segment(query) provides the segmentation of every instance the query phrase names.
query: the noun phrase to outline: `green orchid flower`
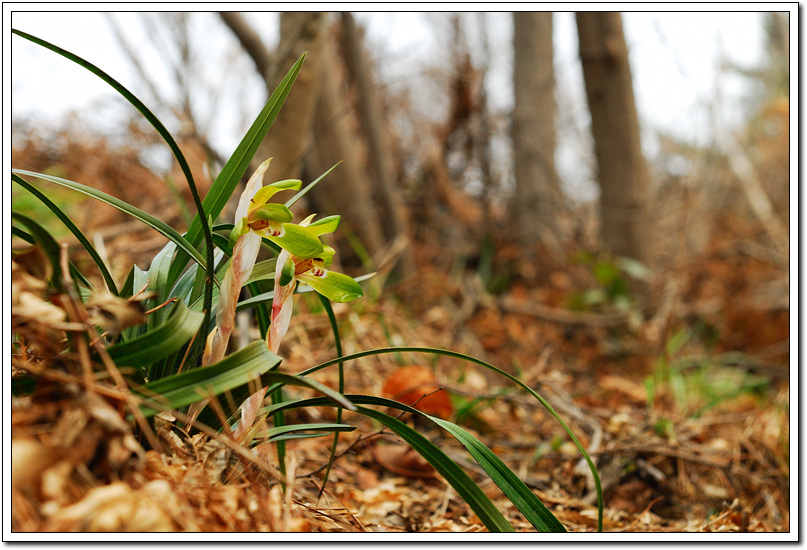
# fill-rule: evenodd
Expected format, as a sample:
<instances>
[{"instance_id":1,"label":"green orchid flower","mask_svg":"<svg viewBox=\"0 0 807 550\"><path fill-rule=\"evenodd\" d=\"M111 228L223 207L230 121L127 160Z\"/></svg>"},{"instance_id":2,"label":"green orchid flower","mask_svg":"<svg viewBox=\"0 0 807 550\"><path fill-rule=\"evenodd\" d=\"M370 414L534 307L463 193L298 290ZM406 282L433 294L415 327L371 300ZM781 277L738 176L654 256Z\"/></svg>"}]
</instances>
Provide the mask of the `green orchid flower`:
<instances>
[{"instance_id":1,"label":"green orchid flower","mask_svg":"<svg viewBox=\"0 0 807 550\"><path fill-rule=\"evenodd\" d=\"M326 269L332 262L335 249L324 244L322 250L315 255L297 255L284 248L278 256L272 311L272 322L266 338L267 345L274 354L278 352L280 342L288 330L292 313L292 297L298 280L334 302L348 302L364 296L359 284L352 278L347 275ZM330 216L313 223L313 214L300 223L299 227L318 238L323 234L332 232L339 226L340 216Z\"/></svg>"},{"instance_id":2,"label":"green orchid flower","mask_svg":"<svg viewBox=\"0 0 807 550\"><path fill-rule=\"evenodd\" d=\"M237 212L235 223L229 239L230 244L233 248L240 237L250 232L267 239L281 247L300 257L312 257L323 251L323 246L315 232L305 230L300 226L292 223L293 215L289 208L282 204L267 202L273 195L283 190L299 190L302 184L300 180L290 179L276 182L262 187L248 200L245 211Z\"/></svg>"},{"instance_id":3,"label":"green orchid flower","mask_svg":"<svg viewBox=\"0 0 807 550\"><path fill-rule=\"evenodd\" d=\"M332 263L335 252L333 248L324 244L322 251L313 256L308 257L295 254L290 251L289 257L284 259L282 264L278 260L278 265L283 265L278 279L279 286L287 286L294 277L329 299L336 302L350 302L363 296L363 292L360 286L353 278L341 273L328 270L327 267ZM329 216L311 224L313 214L301 222L300 226L318 237L326 233L332 233L338 226L341 216Z\"/></svg>"}]
</instances>

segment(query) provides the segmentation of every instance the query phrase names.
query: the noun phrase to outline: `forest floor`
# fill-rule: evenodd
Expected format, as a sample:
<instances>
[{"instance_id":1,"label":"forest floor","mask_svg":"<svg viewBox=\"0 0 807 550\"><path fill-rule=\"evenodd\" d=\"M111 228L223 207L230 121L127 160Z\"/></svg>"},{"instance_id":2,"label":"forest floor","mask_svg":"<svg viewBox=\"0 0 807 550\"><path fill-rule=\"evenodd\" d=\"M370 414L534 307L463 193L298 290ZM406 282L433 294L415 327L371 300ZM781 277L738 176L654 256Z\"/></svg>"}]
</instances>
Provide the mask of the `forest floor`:
<instances>
[{"instance_id":1,"label":"forest floor","mask_svg":"<svg viewBox=\"0 0 807 550\"><path fill-rule=\"evenodd\" d=\"M516 281L499 297L486 293L476 274L447 278L445 270L424 267L416 278L417 286L400 286L335 309L345 354L387 346L427 346L470 354L516 375L544 396L576 433L597 464L604 491L604 532L785 532L790 530L789 427L789 309L759 299L763 290L782 278L778 268L725 243L665 281L655 308L642 317L604 311L574 312L562 306L576 285L573 270L556 270L535 288ZM330 452L332 437L287 442L285 492L272 468L256 469L215 438L198 437L187 443L163 432L161 450L143 450L115 410L77 387L63 384L43 398L12 403L13 527L15 531L125 531L478 532L486 530L468 507L433 469L399 440L369 420L346 412L344 420L360 428L342 436L327 484L322 491L323 470ZM544 502L570 532L595 532L598 514L592 477L562 429L540 404L492 372L455 358L408 353L365 357L345 364L345 392L392 396L404 389L399 371L436 380L421 387L439 392L417 403L466 427L502 458ZM289 335L281 348L284 371L295 373L337 356L327 319L311 300L301 296ZM434 441L481 485L519 532L534 530L458 444L438 429L418 424L418 430ZM308 408L287 415L286 422L334 421L333 408ZM333 387L339 382L336 366L313 376ZM310 395L304 390L288 389L290 397ZM265 455L277 461L274 446Z\"/></svg>"}]
</instances>

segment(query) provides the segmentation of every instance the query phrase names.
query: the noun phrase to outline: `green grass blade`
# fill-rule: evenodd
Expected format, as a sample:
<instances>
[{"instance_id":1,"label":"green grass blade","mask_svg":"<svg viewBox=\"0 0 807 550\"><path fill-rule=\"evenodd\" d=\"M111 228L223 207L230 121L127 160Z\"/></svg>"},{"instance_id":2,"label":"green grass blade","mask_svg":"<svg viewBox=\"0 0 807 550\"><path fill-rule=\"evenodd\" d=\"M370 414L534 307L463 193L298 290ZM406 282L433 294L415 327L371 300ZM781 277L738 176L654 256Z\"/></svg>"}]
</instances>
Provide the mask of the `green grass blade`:
<instances>
[{"instance_id":1,"label":"green grass blade","mask_svg":"<svg viewBox=\"0 0 807 550\"><path fill-rule=\"evenodd\" d=\"M303 432L324 431L327 433L307 434L308 438L314 435L317 437L328 435L332 432L349 432L354 431L357 427L339 423L311 423L309 424L303 424L287 425L278 427L270 428L260 433L259 436L275 441L280 439L289 434L294 434L298 432Z\"/></svg>"},{"instance_id":2,"label":"green grass blade","mask_svg":"<svg viewBox=\"0 0 807 550\"><path fill-rule=\"evenodd\" d=\"M203 314L191 311L182 302L178 302L164 323L141 335L122 343L111 346L107 349L110 356L117 365L136 366L145 366L156 362L182 348L199 329L203 320Z\"/></svg>"},{"instance_id":3,"label":"green grass blade","mask_svg":"<svg viewBox=\"0 0 807 550\"><path fill-rule=\"evenodd\" d=\"M486 472L507 497L511 500L533 526L540 532L566 532L565 528L534 493L485 445L461 427L451 422L432 416L427 416L434 422L442 427L463 444L477 462Z\"/></svg>"},{"instance_id":4,"label":"green grass blade","mask_svg":"<svg viewBox=\"0 0 807 550\"><path fill-rule=\"evenodd\" d=\"M52 201L44 194L25 180L15 174L12 174L12 180L25 189L40 201L55 214L75 237L90 256L98 268L110 292L114 295L118 295L118 289L107 267L95 248L81 231L63 211Z\"/></svg>"},{"instance_id":5,"label":"green grass blade","mask_svg":"<svg viewBox=\"0 0 807 550\"><path fill-rule=\"evenodd\" d=\"M391 347L389 348L381 348L360 352L328 361L299 373L300 376L306 376L329 366L367 356L386 354L395 354L403 352L412 353L426 353L447 356L468 361L493 371L511 381L528 392L542 404L561 426L576 446L588 465L594 480L598 503L598 531L602 531L602 520L604 507L602 487L597 470L591 458L575 435L565 422L549 403L533 389L514 376L484 361L461 353L437 348L415 347Z\"/></svg>"},{"instance_id":6,"label":"green grass blade","mask_svg":"<svg viewBox=\"0 0 807 550\"><path fill-rule=\"evenodd\" d=\"M461 427L453 423L424 413L410 406L386 398L362 395L345 395L353 404L381 406L396 409L427 418L447 431L466 447L474 459L485 471L502 491L516 506L539 532L567 532L564 527L536 495L484 444ZM269 414L275 412L276 408L269 408ZM315 404L304 400L306 406ZM323 404L322 400L315 403Z\"/></svg>"},{"instance_id":7,"label":"green grass blade","mask_svg":"<svg viewBox=\"0 0 807 550\"><path fill-rule=\"evenodd\" d=\"M62 268L59 261L60 249L59 245L47 230L35 220L20 212L11 210L11 219L26 226L32 233L28 233L12 225L11 232L28 243L41 246L53 266L53 277L51 277L51 283L58 292L64 292L64 286L62 282ZM90 283L72 262L68 262L68 268L78 291L81 296L81 290L78 286L79 281L88 288L93 288Z\"/></svg>"},{"instance_id":8,"label":"green grass blade","mask_svg":"<svg viewBox=\"0 0 807 550\"><path fill-rule=\"evenodd\" d=\"M358 413L378 421L404 440L411 446L444 477L476 514L490 532L514 532L513 527L472 479L450 458L432 442L404 423L393 417L382 412L363 407L356 407ZM284 403L270 408L270 413L286 408L320 405L333 405L325 400L316 398ZM360 399L367 396L353 396Z\"/></svg>"},{"instance_id":9,"label":"green grass blade","mask_svg":"<svg viewBox=\"0 0 807 550\"><path fill-rule=\"evenodd\" d=\"M145 104L114 78L90 62L70 52L37 37L12 28L13 33L50 50L76 63L96 75L113 88L139 111L150 123L165 141L171 150L188 182L197 211L197 216L193 219L200 225L198 232L203 232L206 246L207 263L212 263L213 250L211 229L190 168L177 143L159 119L147 108ZM205 307L206 315L210 315L210 297L212 286L212 264L208 272ZM192 240L193 246L197 246L199 242ZM202 261L200 265L206 265Z\"/></svg>"},{"instance_id":10,"label":"green grass blade","mask_svg":"<svg viewBox=\"0 0 807 550\"><path fill-rule=\"evenodd\" d=\"M85 194L112 206L142 222L160 233L176 244L180 250L191 256L200 266L205 267L207 262L194 247L180 234L173 228L151 215L121 200L102 192L82 184L54 176L23 170L13 169L12 173L18 174L49 181Z\"/></svg>"},{"instance_id":11,"label":"green grass blade","mask_svg":"<svg viewBox=\"0 0 807 550\"><path fill-rule=\"evenodd\" d=\"M53 274L51 278L51 283L58 292L64 292L63 277L60 261L60 246L45 228L31 218L19 212L11 210L11 219L26 226L31 233L32 240L39 245L51 263L53 270Z\"/></svg>"},{"instance_id":12,"label":"green grass blade","mask_svg":"<svg viewBox=\"0 0 807 550\"><path fill-rule=\"evenodd\" d=\"M146 400L147 404L141 407L143 414L149 417L164 409L179 409L212 395L217 395L247 384L263 375L280 364L281 359L274 354L261 342L255 342L215 364L186 371L182 373L169 376L147 384L135 390Z\"/></svg>"},{"instance_id":13,"label":"green grass blade","mask_svg":"<svg viewBox=\"0 0 807 550\"><path fill-rule=\"evenodd\" d=\"M211 186L202 204L205 213L215 220L234 191L241 178L245 173L251 161L286 99L305 59L304 53L292 67L273 93ZM198 245L201 239L202 228L200 219L197 213L186 234L188 241L194 245ZM184 269L187 258L179 255L169 280L173 283Z\"/></svg>"},{"instance_id":14,"label":"green grass blade","mask_svg":"<svg viewBox=\"0 0 807 550\"><path fill-rule=\"evenodd\" d=\"M322 180L343 161L340 161L337 163L297 193L290 199L284 205L290 208L292 206Z\"/></svg>"},{"instance_id":15,"label":"green grass blade","mask_svg":"<svg viewBox=\"0 0 807 550\"><path fill-rule=\"evenodd\" d=\"M329 300L324 296L318 295L327 313L331 329L334 336L337 356L342 356L342 351L341 340L335 316ZM326 469L319 493L318 498L320 498L324 491L328 480L331 469L335 459L339 438L339 433L335 431ZM340 394L344 394L344 366L341 361L338 365L338 390ZM338 407L336 422L339 423L342 419L342 409Z\"/></svg>"},{"instance_id":16,"label":"green grass blade","mask_svg":"<svg viewBox=\"0 0 807 550\"><path fill-rule=\"evenodd\" d=\"M135 389L136 392L150 400L142 407L144 416L151 416L164 409L177 409L206 398L210 395L217 395L227 392L233 392L236 409L224 411L227 416L235 415L241 402L250 395L249 384L257 379L262 386L273 386L292 385L310 388L324 395L327 403L333 403L350 410L355 410L355 406L341 394L314 380L284 373L273 371L281 362L281 358L271 352L262 341L257 341L226 357L220 362L162 378ZM234 390L242 390L236 398ZM208 424L201 414L199 419ZM210 419L209 413L204 418Z\"/></svg>"}]
</instances>

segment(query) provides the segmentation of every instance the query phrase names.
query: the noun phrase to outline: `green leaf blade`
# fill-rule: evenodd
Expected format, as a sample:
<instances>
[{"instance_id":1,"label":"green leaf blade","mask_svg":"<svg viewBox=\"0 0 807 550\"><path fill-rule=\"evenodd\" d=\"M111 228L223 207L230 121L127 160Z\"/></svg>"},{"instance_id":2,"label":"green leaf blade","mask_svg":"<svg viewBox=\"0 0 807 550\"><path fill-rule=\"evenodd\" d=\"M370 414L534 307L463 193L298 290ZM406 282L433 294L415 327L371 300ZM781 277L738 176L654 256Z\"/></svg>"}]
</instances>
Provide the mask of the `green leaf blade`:
<instances>
[{"instance_id":1,"label":"green leaf blade","mask_svg":"<svg viewBox=\"0 0 807 550\"><path fill-rule=\"evenodd\" d=\"M268 132L287 97L305 59L304 53L292 67L275 90L211 186L202 203L205 213L215 220L219 215L232 194L241 178L245 173L260 144ZM201 242L202 232L202 223L197 213L190 225L187 234L187 240L195 246ZM187 259L179 255L169 279L173 283L177 279L184 268Z\"/></svg>"},{"instance_id":2,"label":"green leaf blade","mask_svg":"<svg viewBox=\"0 0 807 550\"><path fill-rule=\"evenodd\" d=\"M13 169L11 173L36 178L54 183L77 191L110 205L144 223L165 236L196 261L202 267L206 267L206 261L190 242L170 226L151 215L117 198L85 185L65 179L57 177L25 170Z\"/></svg>"},{"instance_id":3,"label":"green leaf blade","mask_svg":"<svg viewBox=\"0 0 807 550\"><path fill-rule=\"evenodd\" d=\"M197 333L203 321L203 314L191 311L180 301L164 323L143 334L122 343L111 346L107 349L110 356L117 365L138 366L144 366L155 362L177 351Z\"/></svg>"},{"instance_id":4,"label":"green leaf blade","mask_svg":"<svg viewBox=\"0 0 807 550\"><path fill-rule=\"evenodd\" d=\"M12 180L37 198L58 217L67 228L76 238L90 256L101 273L109 291L114 295L119 294L116 284L106 265L95 248L89 241L83 233L61 209L43 193L24 179L15 174L12 174Z\"/></svg>"}]
</instances>

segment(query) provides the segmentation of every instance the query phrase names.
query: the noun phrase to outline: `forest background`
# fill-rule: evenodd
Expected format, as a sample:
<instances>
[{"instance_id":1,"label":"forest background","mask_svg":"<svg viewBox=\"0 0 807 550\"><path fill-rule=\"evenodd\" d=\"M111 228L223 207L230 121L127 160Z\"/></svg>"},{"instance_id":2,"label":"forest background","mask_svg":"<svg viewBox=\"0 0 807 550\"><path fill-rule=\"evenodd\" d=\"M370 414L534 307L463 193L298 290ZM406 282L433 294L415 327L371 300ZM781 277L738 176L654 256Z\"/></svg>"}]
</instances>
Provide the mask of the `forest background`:
<instances>
[{"instance_id":1,"label":"forest background","mask_svg":"<svg viewBox=\"0 0 807 550\"><path fill-rule=\"evenodd\" d=\"M610 472L607 485L615 509L647 513L649 530L667 521L693 521L688 498L703 505L706 523L728 518L747 530L752 520L731 514L733 498L741 498L759 530L786 530L789 514L788 484L790 355L790 255L791 199L790 20L787 13L701 14L625 14L606 25L571 14L442 13L308 14L149 13L133 14L64 14L58 31L45 23L53 14L14 13L11 23L104 65L99 49L120 78L167 122L205 188L283 72L304 50L309 52L306 69L254 163L274 155L276 171L266 181L295 176L309 181L340 159L344 162L301 208L342 214L343 225L334 242L346 273L379 272L362 338L366 341L420 343L463 349L530 378L555 384L602 453L603 467L617 448L648 466ZM89 182L183 228L192 206L185 178L153 134L112 96L94 93L96 82L19 40L11 48L11 164ZM107 254L112 268L152 257L166 240L115 212L67 194L57 197ZM686 458L662 453L653 444L687 439L690 463L701 466L730 449L753 460L684 474ZM489 396L449 365L429 366L456 396L479 404ZM604 54L630 71L613 104L596 106L615 76L584 65ZM677 40L678 29L695 27L704 41L717 43L709 71L700 71L689 53L702 47ZM697 424L706 411L732 418L749 410L777 426L764 434L750 433L761 425ZM462 410L485 430L518 407ZM563 472L562 451L554 449L515 459ZM305 335L297 333L290 364L324 352ZM395 370L388 364L364 382L380 390ZM584 501L590 489L582 475L564 494ZM17 68L58 74L46 86ZM738 486L725 475L742 469L751 482ZM15 188L10 204L26 204L25 194ZM381 310L390 324L379 329L372 321ZM635 415L644 431L625 433ZM585 529L590 515L567 516ZM626 42L613 49L624 21ZM637 525L616 514L613 525ZM723 34L707 30L720 21ZM628 116L607 116L624 108Z\"/></svg>"}]
</instances>

